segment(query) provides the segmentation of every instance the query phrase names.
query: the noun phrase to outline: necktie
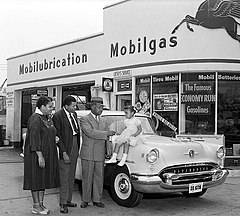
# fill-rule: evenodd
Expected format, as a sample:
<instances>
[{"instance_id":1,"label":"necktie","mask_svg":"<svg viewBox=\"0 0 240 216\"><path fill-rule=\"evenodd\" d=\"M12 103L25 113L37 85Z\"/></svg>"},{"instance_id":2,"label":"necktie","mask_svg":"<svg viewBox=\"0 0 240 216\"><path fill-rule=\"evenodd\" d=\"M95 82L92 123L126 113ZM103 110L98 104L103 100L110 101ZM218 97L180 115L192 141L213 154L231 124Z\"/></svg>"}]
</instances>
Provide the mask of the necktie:
<instances>
[{"instance_id":1,"label":"necktie","mask_svg":"<svg viewBox=\"0 0 240 216\"><path fill-rule=\"evenodd\" d=\"M72 115L71 114L70 112L69 114L73 128L75 133L78 133L78 129Z\"/></svg>"},{"instance_id":2,"label":"necktie","mask_svg":"<svg viewBox=\"0 0 240 216\"><path fill-rule=\"evenodd\" d=\"M98 127L99 125L99 120L97 115L95 115L95 119L96 121Z\"/></svg>"},{"instance_id":3,"label":"necktie","mask_svg":"<svg viewBox=\"0 0 240 216\"><path fill-rule=\"evenodd\" d=\"M98 123L99 122L98 117L99 116L95 115L95 119Z\"/></svg>"}]
</instances>

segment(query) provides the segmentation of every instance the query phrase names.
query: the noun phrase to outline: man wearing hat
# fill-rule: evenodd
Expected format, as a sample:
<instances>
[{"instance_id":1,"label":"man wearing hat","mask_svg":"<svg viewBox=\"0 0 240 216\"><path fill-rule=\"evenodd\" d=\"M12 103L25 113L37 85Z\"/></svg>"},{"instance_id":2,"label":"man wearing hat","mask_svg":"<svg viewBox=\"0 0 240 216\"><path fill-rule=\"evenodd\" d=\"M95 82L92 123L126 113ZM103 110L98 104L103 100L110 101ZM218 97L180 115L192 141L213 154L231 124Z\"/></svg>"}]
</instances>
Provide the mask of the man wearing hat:
<instances>
[{"instance_id":1,"label":"man wearing hat","mask_svg":"<svg viewBox=\"0 0 240 216\"><path fill-rule=\"evenodd\" d=\"M82 166L82 199L81 208L86 208L91 200L94 206L103 208L105 206L101 201L103 190L104 169L105 151L105 141L116 132L109 130L107 120L99 116L102 114L104 105L103 104L103 99L100 97L92 97L91 101L89 104L91 108L91 113L85 116L80 119L80 123L82 132L82 145L80 155Z\"/></svg>"}]
</instances>

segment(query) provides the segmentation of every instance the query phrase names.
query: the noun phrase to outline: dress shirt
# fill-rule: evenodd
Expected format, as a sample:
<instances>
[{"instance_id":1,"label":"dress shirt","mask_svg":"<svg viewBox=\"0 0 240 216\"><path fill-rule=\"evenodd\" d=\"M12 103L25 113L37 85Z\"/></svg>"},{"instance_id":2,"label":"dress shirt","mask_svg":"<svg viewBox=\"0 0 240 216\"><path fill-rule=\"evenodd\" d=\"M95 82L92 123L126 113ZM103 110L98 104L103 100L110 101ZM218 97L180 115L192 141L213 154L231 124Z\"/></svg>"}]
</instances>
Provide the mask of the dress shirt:
<instances>
[{"instance_id":1,"label":"dress shirt","mask_svg":"<svg viewBox=\"0 0 240 216\"><path fill-rule=\"evenodd\" d=\"M91 113L95 120L99 123L99 116L95 115L91 112Z\"/></svg>"},{"instance_id":2,"label":"dress shirt","mask_svg":"<svg viewBox=\"0 0 240 216\"><path fill-rule=\"evenodd\" d=\"M78 125L75 119L75 118L72 113L68 112L65 108L63 108L66 114L72 129L73 133L73 135L74 135L78 134L76 133L72 124L72 123L71 119L69 115L71 115L72 116L75 123L77 130L78 128L79 130Z\"/></svg>"}]
</instances>

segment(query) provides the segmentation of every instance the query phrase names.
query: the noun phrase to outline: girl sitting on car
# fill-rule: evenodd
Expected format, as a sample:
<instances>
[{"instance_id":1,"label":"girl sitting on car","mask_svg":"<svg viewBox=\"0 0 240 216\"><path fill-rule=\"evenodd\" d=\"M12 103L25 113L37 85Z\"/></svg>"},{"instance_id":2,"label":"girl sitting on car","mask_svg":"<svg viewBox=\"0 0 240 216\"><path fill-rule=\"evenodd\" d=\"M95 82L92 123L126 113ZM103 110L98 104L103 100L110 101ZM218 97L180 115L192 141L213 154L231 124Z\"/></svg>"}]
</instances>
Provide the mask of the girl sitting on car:
<instances>
[{"instance_id":1,"label":"girl sitting on car","mask_svg":"<svg viewBox=\"0 0 240 216\"><path fill-rule=\"evenodd\" d=\"M142 131L141 122L141 121L134 116L136 112L134 106L128 105L129 106L124 107L124 111L126 119L124 121L125 126L125 130L118 136L114 139L112 140L115 145L113 154L110 160L105 163L115 163L117 162L116 158L121 146L123 145L123 155L121 161L116 165L121 166L125 164L129 150L129 146L135 146L140 139L140 135Z\"/></svg>"}]
</instances>

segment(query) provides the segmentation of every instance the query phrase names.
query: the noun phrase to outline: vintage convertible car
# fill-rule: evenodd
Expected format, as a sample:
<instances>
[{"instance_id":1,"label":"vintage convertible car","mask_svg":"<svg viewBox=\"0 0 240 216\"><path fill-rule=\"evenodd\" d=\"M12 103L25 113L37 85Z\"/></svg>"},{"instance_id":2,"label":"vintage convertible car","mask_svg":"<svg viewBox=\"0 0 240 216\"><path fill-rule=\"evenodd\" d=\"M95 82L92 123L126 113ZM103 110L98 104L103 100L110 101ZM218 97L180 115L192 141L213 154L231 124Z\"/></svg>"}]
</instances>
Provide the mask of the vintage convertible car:
<instances>
[{"instance_id":1,"label":"vintage convertible car","mask_svg":"<svg viewBox=\"0 0 240 216\"><path fill-rule=\"evenodd\" d=\"M151 120L147 115L136 114L136 117L141 120L143 130L142 137L143 142L139 143L134 147L130 147L129 153L126 164L122 168L116 164L106 164L105 169L105 184L108 186L111 197L118 204L127 207L132 207L136 206L140 203L144 193L165 193L181 192L184 196L191 197L197 197L201 196L206 192L208 188L214 187L224 183L229 172L222 167L225 154L225 149L223 145L204 142L204 140L194 141L190 138L172 138L161 136L155 133ZM114 111L103 111L102 116L108 120L111 129L120 133L124 128L123 119L124 121L124 112ZM79 158L76 173L76 179L81 179L81 162ZM77 111L78 117L86 115L90 111ZM122 151L118 153L118 159L121 159Z\"/></svg>"}]
</instances>

